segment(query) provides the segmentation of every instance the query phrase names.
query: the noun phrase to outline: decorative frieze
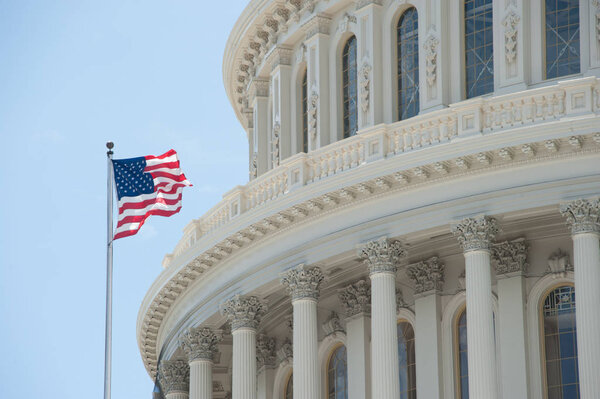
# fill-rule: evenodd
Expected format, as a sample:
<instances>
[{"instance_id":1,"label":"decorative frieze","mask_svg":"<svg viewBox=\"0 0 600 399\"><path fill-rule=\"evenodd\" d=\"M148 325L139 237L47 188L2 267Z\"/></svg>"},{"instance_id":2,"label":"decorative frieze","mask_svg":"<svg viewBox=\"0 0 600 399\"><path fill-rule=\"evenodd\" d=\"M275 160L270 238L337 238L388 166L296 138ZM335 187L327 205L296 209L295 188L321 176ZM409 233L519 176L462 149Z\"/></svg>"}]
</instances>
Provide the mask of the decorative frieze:
<instances>
[{"instance_id":1,"label":"decorative frieze","mask_svg":"<svg viewBox=\"0 0 600 399\"><path fill-rule=\"evenodd\" d=\"M512 273L525 273L528 267L527 258L528 245L523 238L520 238L515 240L502 242L492 245L492 264L495 266L496 274L501 275Z\"/></svg>"},{"instance_id":2,"label":"decorative frieze","mask_svg":"<svg viewBox=\"0 0 600 399\"><path fill-rule=\"evenodd\" d=\"M341 322L337 313L332 311L327 321L322 324L322 328L324 333L326 337L339 332L345 332Z\"/></svg>"},{"instance_id":3,"label":"decorative frieze","mask_svg":"<svg viewBox=\"0 0 600 399\"><path fill-rule=\"evenodd\" d=\"M346 316L350 317L359 314L370 314L371 308L370 301L371 303L371 288L369 282L366 280L360 280L342 289L338 290L338 296L344 308Z\"/></svg>"},{"instance_id":4,"label":"decorative frieze","mask_svg":"<svg viewBox=\"0 0 600 399\"><path fill-rule=\"evenodd\" d=\"M276 345L275 339L264 334L259 334L257 337L256 345L257 367L260 368L264 366L270 367L274 367L276 364L276 358L277 358L275 349Z\"/></svg>"},{"instance_id":5,"label":"decorative frieze","mask_svg":"<svg viewBox=\"0 0 600 399\"><path fill-rule=\"evenodd\" d=\"M517 45L518 24L520 21L520 16L512 10L510 10L503 20L502 24L505 29L504 33L505 41L505 56L508 64L512 63L516 59Z\"/></svg>"},{"instance_id":6,"label":"decorative frieze","mask_svg":"<svg viewBox=\"0 0 600 399\"><path fill-rule=\"evenodd\" d=\"M179 343L188 357L190 363L196 360L207 360L214 361L215 355L218 351L218 345L221 341L223 336L221 330L215 330L205 327L192 327L185 331L179 339Z\"/></svg>"},{"instance_id":7,"label":"decorative frieze","mask_svg":"<svg viewBox=\"0 0 600 399\"><path fill-rule=\"evenodd\" d=\"M426 260L408 266L406 270L407 275L415 284L415 294L421 294L427 292L433 291L437 292L442 290L444 282L444 275L445 265L439 261L438 257L434 256Z\"/></svg>"},{"instance_id":8,"label":"decorative frieze","mask_svg":"<svg viewBox=\"0 0 600 399\"><path fill-rule=\"evenodd\" d=\"M256 329L265 313L267 312L267 306L260 299L255 296L244 297L244 296L237 295L224 303L221 308L221 314L225 316L231 324L232 331L242 328L247 328Z\"/></svg>"},{"instance_id":9,"label":"decorative frieze","mask_svg":"<svg viewBox=\"0 0 600 399\"><path fill-rule=\"evenodd\" d=\"M425 51L426 69L426 79L427 83L430 87L433 86L437 78L437 56L438 52L439 40L436 35L432 32L430 32L425 41L423 46Z\"/></svg>"},{"instance_id":10,"label":"decorative frieze","mask_svg":"<svg viewBox=\"0 0 600 399\"><path fill-rule=\"evenodd\" d=\"M485 216L479 216L474 218L467 218L458 223L454 224L451 228L451 231L458 240L464 252L483 250L490 250L492 242L499 231L499 227L495 219Z\"/></svg>"},{"instance_id":11,"label":"decorative frieze","mask_svg":"<svg viewBox=\"0 0 600 399\"><path fill-rule=\"evenodd\" d=\"M408 254L399 241L391 240L384 237L370 242L369 242L359 249L359 257L363 259L369 270L370 274L381 273L396 273L399 262Z\"/></svg>"},{"instance_id":12,"label":"decorative frieze","mask_svg":"<svg viewBox=\"0 0 600 399\"><path fill-rule=\"evenodd\" d=\"M167 395L174 392L189 392L190 376L190 371L188 363L180 358L176 360L166 360L161 362L159 366L159 382L163 392Z\"/></svg>"},{"instance_id":13,"label":"decorative frieze","mask_svg":"<svg viewBox=\"0 0 600 399\"><path fill-rule=\"evenodd\" d=\"M292 301L302 299L312 299L317 300L319 295L319 287L323 280L324 276L320 268L316 266L309 267L303 264L300 264L295 268L281 274L281 282L286 288L288 292L292 297Z\"/></svg>"},{"instance_id":14,"label":"decorative frieze","mask_svg":"<svg viewBox=\"0 0 600 399\"><path fill-rule=\"evenodd\" d=\"M570 271L574 271L573 265L570 262L570 258L569 253L559 248L554 252L552 253L548 259L546 272L554 274L559 276L563 276Z\"/></svg>"},{"instance_id":15,"label":"decorative frieze","mask_svg":"<svg viewBox=\"0 0 600 399\"><path fill-rule=\"evenodd\" d=\"M561 214L566 217L567 225L569 225L573 234L586 233L600 233L600 198L594 198L592 199L579 199L571 202L560 204L560 210Z\"/></svg>"}]
</instances>

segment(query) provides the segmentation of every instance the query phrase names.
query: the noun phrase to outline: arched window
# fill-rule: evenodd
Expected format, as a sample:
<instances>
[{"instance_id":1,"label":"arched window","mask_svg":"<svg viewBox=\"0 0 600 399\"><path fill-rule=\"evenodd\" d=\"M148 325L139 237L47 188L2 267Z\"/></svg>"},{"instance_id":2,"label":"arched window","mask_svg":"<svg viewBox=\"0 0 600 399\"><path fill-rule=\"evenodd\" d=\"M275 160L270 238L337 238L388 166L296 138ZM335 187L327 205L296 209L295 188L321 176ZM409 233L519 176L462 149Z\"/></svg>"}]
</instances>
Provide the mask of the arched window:
<instances>
[{"instance_id":1,"label":"arched window","mask_svg":"<svg viewBox=\"0 0 600 399\"><path fill-rule=\"evenodd\" d=\"M343 134L345 138L355 135L358 128L357 95L357 48L356 37L352 36L347 41L343 49L342 58L342 77L343 99Z\"/></svg>"},{"instance_id":2,"label":"arched window","mask_svg":"<svg viewBox=\"0 0 600 399\"><path fill-rule=\"evenodd\" d=\"M412 325L406 321L401 321L397 323L398 345L399 370L400 392L400 399L416 399L416 372L415 349L415 337Z\"/></svg>"},{"instance_id":3,"label":"arched window","mask_svg":"<svg viewBox=\"0 0 600 399\"><path fill-rule=\"evenodd\" d=\"M545 0L545 76L549 79L567 75L575 74L580 72L580 37L579 14L579 0Z\"/></svg>"},{"instance_id":4,"label":"arched window","mask_svg":"<svg viewBox=\"0 0 600 399\"><path fill-rule=\"evenodd\" d=\"M466 98L471 98L493 92L494 88L493 53L493 23L492 0L464 0L464 18L465 28L464 32L465 62Z\"/></svg>"},{"instance_id":5,"label":"arched window","mask_svg":"<svg viewBox=\"0 0 600 399\"><path fill-rule=\"evenodd\" d=\"M467 336L467 321L466 308L464 308L457 318L455 333L456 338L456 351L457 355L456 357L458 376L458 396L462 399L469 399L468 376L468 359Z\"/></svg>"},{"instance_id":6,"label":"arched window","mask_svg":"<svg viewBox=\"0 0 600 399\"><path fill-rule=\"evenodd\" d=\"M288 377L285 387L284 395L284 399L293 399L293 375L291 372L290 375Z\"/></svg>"},{"instance_id":7,"label":"arched window","mask_svg":"<svg viewBox=\"0 0 600 399\"><path fill-rule=\"evenodd\" d=\"M543 328L544 340L547 399L579 399L579 381L577 361L577 347L575 313L575 290L573 286L566 285L555 288L545 297L542 307Z\"/></svg>"},{"instance_id":8,"label":"arched window","mask_svg":"<svg viewBox=\"0 0 600 399\"><path fill-rule=\"evenodd\" d=\"M301 98L302 106L302 134L303 152L308 153L308 108L307 85L307 70L305 69L303 74L302 83L301 93L302 99Z\"/></svg>"},{"instance_id":9,"label":"arched window","mask_svg":"<svg viewBox=\"0 0 600 399\"><path fill-rule=\"evenodd\" d=\"M331 354L328 363L327 372L328 376L327 381L327 399L348 399L347 355L345 346L342 345L335 349Z\"/></svg>"},{"instance_id":10,"label":"arched window","mask_svg":"<svg viewBox=\"0 0 600 399\"><path fill-rule=\"evenodd\" d=\"M398 96L398 118L401 120L409 118L418 114L419 110L419 85L418 18L418 12L413 6L404 12L399 19L397 26L397 74Z\"/></svg>"}]
</instances>

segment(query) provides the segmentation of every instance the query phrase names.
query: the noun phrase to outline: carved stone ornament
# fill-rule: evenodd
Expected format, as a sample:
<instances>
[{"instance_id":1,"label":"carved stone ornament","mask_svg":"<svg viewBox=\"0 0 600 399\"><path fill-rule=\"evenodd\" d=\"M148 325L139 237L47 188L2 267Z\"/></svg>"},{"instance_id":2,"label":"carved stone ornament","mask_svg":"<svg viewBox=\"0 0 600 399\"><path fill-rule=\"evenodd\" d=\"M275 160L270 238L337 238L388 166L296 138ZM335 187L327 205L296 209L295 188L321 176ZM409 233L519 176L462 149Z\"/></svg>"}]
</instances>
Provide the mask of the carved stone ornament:
<instances>
[{"instance_id":1,"label":"carved stone ornament","mask_svg":"<svg viewBox=\"0 0 600 399\"><path fill-rule=\"evenodd\" d=\"M466 290L466 278L465 271L464 269L458 277L458 282L459 286L462 291Z\"/></svg>"},{"instance_id":2,"label":"carved stone ornament","mask_svg":"<svg viewBox=\"0 0 600 399\"><path fill-rule=\"evenodd\" d=\"M369 108L370 98L370 74L372 69L367 60L365 60L360 70L359 77L360 77L359 82L360 89L361 107L363 112L367 112Z\"/></svg>"},{"instance_id":3,"label":"carved stone ornament","mask_svg":"<svg viewBox=\"0 0 600 399\"><path fill-rule=\"evenodd\" d=\"M257 367L260 368L264 366L270 367L274 367L276 362L276 354L275 350L276 344L275 339L267 336L264 334L260 334L257 336L256 347Z\"/></svg>"},{"instance_id":4,"label":"carved stone ornament","mask_svg":"<svg viewBox=\"0 0 600 399\"><path fill-rule=\"evenodd\" d=\"M250 173L251 180L257 177L257 154L258 153L254 152L252 158Z\"/></svg>"},{"instance_id":5,"label":"carved stone ornament","mask_svg":"<svg viewBox=\"0 0 600 399\"><path fill-rule=\"evenodd\" d=\"M490 250L492 242L499 231L499 227L495 219L485 216L480 216L473 218L467 218L452 226L451 231L458 240L464 252L480 250Z\"/></svg>"},{"instance_id":6,"label":"carved stone ornament","mask_svg":"<svg viewBox=\"0 0 600 399\"><path fill-rule=\"evenodd\" d=\"M507 241L495 244L492 247L492 262L496 270L496 274L500 275L512 273L522 273L526 272L528 267L527 258L528 245L522 238L511 241Z\"/></svg>"},{"instance_id":7,"label":"carved stone ornament","mask_svg":"<svg viewBox=\"0 0 600 399\"><path fill-rule=\"evenodd\" d=\"M343 33L348 31L351 23L356 24L357 20L356 16L347 12L343 14L343 16L338 25L337 29L337 33Z\"/></svg>"},{"instance_id":8,"label":"carved stone ornament","mask_svg":"<svg viewBox=\"0 0 600 399\"><path fill-rule=\"evenodd\" d=\"M572 234L587 233L600 233L600 198L594 198L592 199L581 199L566 203L560 204L560 211L563 216L566 217L567 225L571 226Z\"/></svg>"},{"instance_id":9,"label":"carved stone ornament","mask_svg":"<svg viewBox=\"0 0 600 399\"><path fill-rule=\"evenodd\" d=\"M187 355L190 362L197 360L206 360L215 361L215 355L218 351L218 345L221 341L223 336L222 331L218 330L214 331L206 327L192 327L185 331L179 339L179 343Z\"/></svg>"},{"instance_id":10,"label":"carved stone ornament","mask_svg":"<svg viewBox=\"0 0 600 399\"><path fill-rule=\"evenodd\" d=\"M212 391L215 392L224 392L224 388L222 382L218 381L213 381L212 384Z\"/></svg>"},{"instance_id":11,"label":"carved stone ornament","mask_svg":"<svg viewBox=\"0 0 600 399\"><path fill-rule=\"evenodd\" d=\"M296 63L298 64L304 61L306 61L306 56L307 48L305 44L303 42L299 47L296 53Z\"/></svg>"},{"instance_id":12,"label":"carved stone ornament","mask_svg":"<svg viewBox=\"0 0 600 399\"><path fill-rule=\"evenodd\" d=\"M342 289L338 290L338 296L344 308L347 317L353 316L359 314L370 314L371 308L370 299L371 301L371 288L369 282L366 280L360 280Z\"/></svg>"},{"instance_id":13,"label":"carved stone ornament","mask_svg":"<svg viewBox=\"0 0 600 399\"><path fill-rule=\"evenodd\" d=\"M190 371L188 363L180 358L176 360L170 360L162 361L159 366L159 382L163 392L167 395L174 392L189 392Z\"/></svg>"},{"instance_id":14,"label":"carved stone ornament","mask_svg":"<svg viewBox=\"0 0 600 399\"><path fill-rule=\"evenodd\" d=\"M232 332L240 328L249 328L256 329L262 318L267 311L267 306L256 297L254 296L246 297L237 295L227 301L222 305L221 312L228 319L231 324Z\"/></svg>"},{"instance_id":15,"label":"carved stone ornament","mask_svg":"<svg viewBox=\"0 0 600 399\"><path fill-rule=\"evenodd\" d=\"M288 293L292 296L292 301L300 299L312 299L317 300L319 295L319 287L324 278L324 276L320 268L315 266L309 267L303 264L300 264L295 268L281 274L281 281L284 286L286 286Z\"/></svg>"},{"instance_id":16,"label":"carved stone ornament","mask_svg":"<svg viewBox=\"0 0 600 399\"><path fill-rule=\"evenodd\" d=\"M408 305L405 301L401 289L397 287L396 290L396 305L397 309L405 308L409 306Z\"/></svg>"},{"instance_id":17,"label":"carved stone ornament","mask_svg":"<svg viewBox=\"0 0 600 399\"><path fill-rule=\"evenodd\" d=\"M362 258L369 269L370 274L381 273L396 273L399 262L408 254L399 241L388 240L388 239L384 237L374 241L370 241L359 250L359 256Z\"/></svg>"},{"instance_id":18,"label":"carved stone ornament","mask_svg":"<svg viewBox=\"0 0 600 399\"><path fill-rule=\"evenodd\" d=\"M505 41L505 53L506 59L509 64L516 59L517 45L518 24L520 21L520 16L512 10L510 10L503 20L502 24L505 29L504 33Z\"/></svg>"},{"instance_id":19,"label":"carved stone ornament","mask_svg":"<svg viewBox=\"0 0 600 399\"><path fill-rule=\"evenodd\" d=\"M292 362L293 356L293 346L292 344L288 338L286 338L279 349L277 351L277 359L279 363L286 362L286 361L290 363Z\"/></svg>"},{"instance_id":20,"label":"carved stone ornament","mask_svg":"<svg viewBox=\"0 0 600 399\"><path fill-rule=\"evenodd\" d=\"M595 13L595 19L594 17L595 25L596 38L599 42L600 40L600 1L598 0L593 0L592 3L596 8Z\"/></svg>"},{"instance_id":21,"label":"carved stone ornament","mask_svg":"<svg viewBox=\"0 0 600 399\"><path fill-rule=\"evenodd\" d=\"M329 35L329 27L331 22L330 18L323 15L316 15L305 23L302 28L303 28L306 34L305 38L307 40L313 36L317 34L322 34Z\"/></svg>"},{"instance_id":22,"label":"carved stone ornament","mask_svg":"<svg viewBox=\"0 0 600 399\"><path fill-rule=\"evenodd\" d=\"M339 332L345 332L337 313L332 311L327 321L321 325L326 337Z\"/></svg>"},{"instance_id":23,"label":"carved stone ornament","mask_svg":"<svg viewBox=\"0 0 600 399\"><path fill-rule=\"evenodd\" d=\"M551 254L548 260L548 265L546 271L550 273L555 274L559 276L565 276L566 272L574 270L573 266L570 262L570 258L568 253L559 248L558 250Z\"/></svg>"},{"instance_id":24,"label":"carved stone ornament","mask_svg":"<svg viewBox=\"0 0 600 399\"><path fill-rule=\"evenodd\" d=\"M310 96L308 104L309 110L309 131L311 139L314 145L317 135L318 110L318 101L319 97L315 87L313 88Z\"/></svg>"},{"instance_id":25,"label":"carved stone ornament","mask_svg":"<svg viewBox=\"0 0 600 399\"><path fill-rule=\"evenodd\" d=\"M273 125L272 134L272 161L273 167L279 166L280 158L280 132L281 128L280 124L277 120Z\"/></svg>"},{"instance_id":26,"label":"carved stone ornament","mask_svg":"<svg viewBox=\"0 0 600 399\"><path fill-rule=\"evenodd\" d=\"M431 291L441 291L444 283L444 273L445 267L443 263L440 263L438 257L433 257L428 259L408 266L406 270L407 275L415 284L415 293L418 294Z\"/></svg>"},{"instance_id":27,"label":"carved stone ornament","mask_svg":"<svg viewBox=\"0 0 600 399\"><path fill-rule=\"evenodd\" d=\"M428 36L425 41L424 45L426 64L426 79L429 86L433 86L437 78L437 52L439 44L439 40L432 31Z\"/></svg>"}]
</instances>

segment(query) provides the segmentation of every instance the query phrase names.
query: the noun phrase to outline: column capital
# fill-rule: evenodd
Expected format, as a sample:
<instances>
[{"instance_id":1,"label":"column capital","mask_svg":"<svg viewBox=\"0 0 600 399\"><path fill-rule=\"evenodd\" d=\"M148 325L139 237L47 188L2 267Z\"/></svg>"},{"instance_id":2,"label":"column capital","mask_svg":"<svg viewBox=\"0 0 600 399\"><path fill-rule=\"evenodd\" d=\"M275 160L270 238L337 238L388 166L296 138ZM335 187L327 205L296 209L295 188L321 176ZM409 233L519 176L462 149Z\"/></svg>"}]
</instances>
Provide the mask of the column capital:
<instances>
[{"instance_id":1,"label":"column capital","mask_svg":"<svg viewBox=\"0 0 600 399\"><path fill-rule=\"evenodd\" d=\"M189 366L186 361L179 359L175 360L166 360L161 362L159 366L159 379L160 385L165 395L175 392L189 392L190 376L190 371Z\"/></svg>"},{"instance_id":2,"label":"column capital","mask_svg":"<svg viewBox=\"0 0 600 399\"><path fill-rule=\"evenodd\" d=\"M257 366L259 369L264 366L275 367L276 360L276 356L275 347L276 346L275 339L264 334L260 334L257 336L256 347Z\"/></svg>"},{"instance_id":3,"label":"column capital","mask_svg":"<svg viewBox=\"0 0 600 399\"><path fill-rule=\"evenodd\" d=\"M366 280L360 280L339 290L338 291L338 296L345 310L346 317L350 317L359 314L363 314L370 315L371 309L371 288L369 282Z\"/></svg>"},{"instance_id":4,"label":"column capital","mask_svg":"<svg viewBox=\"0 0 600 399\"><path fill-rule=\"evenodd\" d=\"M481 250L490 250L492 241L500 230L496 219L482 215L472 218L466 218L456 224L452 225L451 230L453 234L458 240L465 253L467 252Z\"/></svg>"},{"instance_id":5,"label":"column capital","mask_svg":"<svg viewBox=\"0 0 600 399\"><path fill-rule=\"evenodd\" d=\"M223 335L221 330L212 330L206 327L192 327L184 332L179 339L180 346L181 346L188 357L190 363L196 360L206 360L213 361L215 355L218 351L218 344L222 339Z\"/></svg>"},{"instance_id":6,"label":"column capital","mask_svg":"<svg viewBox=\"0 0 600 399\"><path fill-rule=\"evenodd\" d=\"M331 22L331 18L325 14L316 14L301 27L305 33L305 40L311 39L314 35L319 34L329 35L329 30Z\"/></svg>"},{"instance_id":7,"label":"column capital","mask_svg":"<svg viewBox=\"0 0 600 399\"><path fill-rule=\"evenodd\" d=\"M562 216L566 217L567 225L569 225L573 235L583 233L600 233L600 198L593 198L589 199L580 199L566 203L562 203L560 206L560 211Z\"/></svg>"},{"instance_id":8,"label":"column capital","mask_svg":"<svg viewBox=\"0 0 600 399\"><path fill-rule=\"evenodd\" d=\"M407 253L399 241L391 240L384 237L367 243L363 247L359 249L359 257L362 258L369 269L370 274L383 273L395 273L397 270L397 266L401 259L406 257Z\"/></svg>"},{"instance_id":9,"label":"column capital","mask_svg":"<svg viewBox=\"0 0 600 399\"><path fill-rule=\"evenodd\" d=\"M420 294L432 291L436 292L441 291L445 280L444 277L445 265L439 261L438 257L435 256L428 259L408 266L406 270L407 275L415 284L415 293Z\"/></svg>"},{"instance_id":10,"label":"column capital","mask_svg":"<svg viewBox=\"0 0 600 399\"><path fill-rule=\"evenodd\" d=\"M281 283L286 286L288 293L292 296L292 301L306 298L318 300L319 292L319 287L324 278L324 276L320 268L316 266L309 267L303 264L300 264L295 268L281 274Z\"/></svg>"},{"instance_id":11,"label":"column capital","mask_svg":"<svg viewBox=\"0 0 600 399\"><path fill-rule=\"evenodd\" d=\"M498 243L492 246L492 262L495 267L497 275L503 275L511 273L523 273L527 271L528 264L527 261L527 257L528 243L522 238L520 238L515 240Z\"/></svg>"},{"instance_id":12,"label":"column capital","mask_svg":"<svg viewBox=\"0 0 600 399\"><path fill-rule=\"evenodd\" d=\"M256 329L262 318L267 311L267 306L258 297L254 296L245 297L245 296L236 295L221 305L221 314L227 318L231 324L232 331L242 328L247 328Z\"/></svg>"}]
</instances>

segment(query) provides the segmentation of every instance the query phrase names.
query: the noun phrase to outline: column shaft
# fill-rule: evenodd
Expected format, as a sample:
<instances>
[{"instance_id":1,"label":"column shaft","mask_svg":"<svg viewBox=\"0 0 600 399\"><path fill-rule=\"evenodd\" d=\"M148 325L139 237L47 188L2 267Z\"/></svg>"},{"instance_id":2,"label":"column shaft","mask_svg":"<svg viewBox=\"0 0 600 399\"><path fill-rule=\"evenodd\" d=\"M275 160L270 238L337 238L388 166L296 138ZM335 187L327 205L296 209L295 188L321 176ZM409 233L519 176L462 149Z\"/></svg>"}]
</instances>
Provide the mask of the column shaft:
<instances>
[{"instance_id":1,"label":"column shaft","mask_svg":"<svg viewBox=\"0 0 600 399\"><path fill-rule=\"evenodd\" d=\"M232 380L232 399L256 399L256 330L251 328L243 327L233 331L233 357Z\"/></svg>"},{"instance_id":2,"label":"column shaft","mask_svg":"<svg viewBox=\"0 0 600 399\"><path fill-rule=\"evenodd\" d=\"M166 395L166 399L188 399L189 397L188 393L182 392L171 392Z\"/></svg>"},{"instance_id":3,"label":"column shaft","mask_svg":"<svg viewBox=\"0 0 600 399\"><path fill-rule=\"evenodd\" d=\"M317 324L317 303L315 299L309 298L293 299L293 375L294 399L312 399L319 398L321 389L319 370L318 357Z\"/></svg>"},{"instance_id":4,"label":"column shaft","mask_svg":"<svg viewBox=\"0 0 600 399\"><path fill-rule=\"evenodd\" d=\"M469 380L469 398L478 398L493 399L497 398L497 390L495 356L493 309L491 286L491 271L490 252L486 250L465 251L466 285L467 335Z\"/></svg>"},{"instance_id":5,"label":"column shaft","mask_svg":"<svg viewBox=\"0 0 600 399\"><path fill-rule=\"evenodd\" d=\"M203 359L190 362L190 399L212 399L212 361Z\"/></svg>"},{"instance_id":6,"label":"column shaft","mask_svg":"<svg viewBox=\"0 0 600 399\"><path fill-rule=\"evenodd\" d=\"M359 314L347 319L346 323L347 337L346 341L348 370L348 399L371 399L371 389L370 366L369 330L370 318L363 314Z\"/></svg>"},{"instance_id":7,"label":"column shaft","mask_svg":"<svg viewBox=\"0 0 600 399\"><path fill-rule=\"evenodd\" d=\"M582 399L598 398L600 394L600 316L598 312L600 308L600 265L599 234L592 232L588 233L573 234L575 283L576 293L576 319L580 394Z\"/></svg>"},{"instance_id":8,"label":"column shaft","mask_svg":"<svg viewBox=\"0 0 600 399\"><path fill-rule=\"evenodd\" d=\"M416 377L417 391L420 397L432 399L438 399L443 397L442 386L441 329L441 306L439 294L431 294L426 296L422 296L415 299L415 345L416 367Z\"/></svg>"},{"instance_id":9,"label":"column shaft","mask_svg":"<svg viewBox=\"0 0 600 399\"><path fill-rule=\"evenodd\" d=\"M400 396L399 384L398 353L395 284L395 274L391 272L371 273L372 311L372 371L371 375L372 385L372 398L383 399L396 399Z\"/></svg>"}]
</instances>

